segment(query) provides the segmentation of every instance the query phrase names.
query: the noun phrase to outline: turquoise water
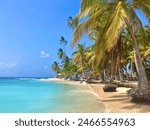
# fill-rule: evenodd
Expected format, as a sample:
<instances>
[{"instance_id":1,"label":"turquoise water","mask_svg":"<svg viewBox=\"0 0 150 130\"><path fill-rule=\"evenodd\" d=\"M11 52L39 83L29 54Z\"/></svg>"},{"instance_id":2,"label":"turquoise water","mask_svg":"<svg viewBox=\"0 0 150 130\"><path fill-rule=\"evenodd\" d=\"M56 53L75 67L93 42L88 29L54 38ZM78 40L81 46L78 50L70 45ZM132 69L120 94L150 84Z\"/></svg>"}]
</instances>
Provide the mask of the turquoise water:
<instances>
[{"instance_id":1,"label":"turquoise water","mask_svg":"<svg viewBox=\"0 0 150 130\"><path fill-rule=\"evenodd\" d=\"M37 79L0 79L0 112L3 113L45 113L52 112L50 113L58 112L56 113L63 112L103 112L103 108L101 103L97 100L95 96L91 94L88 90L82 87L70 85L63 84L61 83L49 82L41 81Z\"/></svg>"}]
</instances>

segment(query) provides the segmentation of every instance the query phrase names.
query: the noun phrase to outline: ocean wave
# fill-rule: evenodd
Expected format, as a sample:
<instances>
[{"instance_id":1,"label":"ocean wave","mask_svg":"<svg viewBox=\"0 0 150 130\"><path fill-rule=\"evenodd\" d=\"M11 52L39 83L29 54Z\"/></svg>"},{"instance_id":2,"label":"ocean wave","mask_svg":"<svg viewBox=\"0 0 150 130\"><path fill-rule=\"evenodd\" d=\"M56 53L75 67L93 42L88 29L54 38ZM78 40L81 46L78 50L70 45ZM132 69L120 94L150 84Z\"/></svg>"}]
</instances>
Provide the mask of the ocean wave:
<instances>
[{"instance_id":1,"label":"ocean wave","mask_svg":"<svg viewBox=\"0 0 150 130\"><path fill-rule=\"evenodd\" d=\"M42 78L37 80L45 82L47 82L51 80L48 78Z\"/></svg>"},{"instance_id":2,"label":"ocean wave","mask_svg":"<svg viewBox=\"0 0 150 130\"><path fill-rule=\"evenodd\" d=\"M16 78L14 79L23 80L38 80L35 78Z\"/></svg>"}]
</instances>

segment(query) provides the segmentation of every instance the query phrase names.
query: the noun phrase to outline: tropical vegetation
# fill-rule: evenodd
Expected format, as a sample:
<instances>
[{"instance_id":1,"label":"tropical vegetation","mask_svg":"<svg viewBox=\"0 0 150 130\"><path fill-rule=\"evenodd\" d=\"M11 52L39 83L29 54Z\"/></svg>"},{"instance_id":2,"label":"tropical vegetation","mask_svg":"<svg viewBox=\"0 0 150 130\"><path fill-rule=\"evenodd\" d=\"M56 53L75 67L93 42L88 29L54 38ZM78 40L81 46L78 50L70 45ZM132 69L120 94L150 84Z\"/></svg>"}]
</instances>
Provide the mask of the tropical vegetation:
<instances>
[{"instance_id":1,"label":"tropical vegetation","mask_svg":"<svg viewBox=\"0 0 150 130\"><path fill-rule=\"evenodd\" d=\"M79 12L76 16L67 18L68 25L73 31L71 43L71 46L75 47L75 51L70 58L66 55L65 48L67 42L64 37L61 37L60 43L63 44L63 49L59 48L57 56L62 60L60 65L56 62L52 65L52 69L61 75L62 77L67 78L81 79L89 82L91 79L97 80L111 84L115 81L134 80L138 80L138 87L129 91L129 94L134 102L143 101L150 102L150 43L150 24L144 25L138 16L137 12L141 12L148 20L150 17L150 0L81 0L81 4ZM82 38L83 34L87 34L92 43L89 47L85 44L79 44L80 38ZM116 88L116 86L112 85L113 86Z\"/></svg>"}]
</instances>

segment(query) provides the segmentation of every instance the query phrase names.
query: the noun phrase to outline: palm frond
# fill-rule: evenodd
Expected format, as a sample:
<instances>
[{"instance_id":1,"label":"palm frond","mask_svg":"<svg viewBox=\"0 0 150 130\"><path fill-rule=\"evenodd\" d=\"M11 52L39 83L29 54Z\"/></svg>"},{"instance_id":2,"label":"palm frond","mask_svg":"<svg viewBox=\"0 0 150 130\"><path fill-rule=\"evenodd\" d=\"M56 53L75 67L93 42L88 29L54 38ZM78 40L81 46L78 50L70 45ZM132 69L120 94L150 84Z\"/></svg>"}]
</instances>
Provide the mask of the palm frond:
<instances>
[{"instance_id":1,"label":"palm frond","mask_svg":"<svg viewBox=\"0 0 150 130\"><path fill-rule=\"evenodd\" d=\"M132 18L131 23L134 28L135 32L139 34L137 35L140 35L144 40L145 34L145 32L141 21L137 15L131 7L130 12L130 17Z\"/></svg>"},{"instance_id":2,"label":"palm frond","mask_svg":"<svg viewBox=\"0 0 150 130\"><path fill-rule=\"evenodd\" d=\"M95 5L97 5L99 2L99 0L82 0L81 2L80 13L79 11L80 17L83 17L87 15L89 10Z\"/></svg>"},{"instance_id":3,"label":"palm frond","mask_svg":"<svg viewBox=\"0 0 150 130\"><path fill-rule=\"evenodd\" d=\"M99 62L103 56L105 51L110 51L113 46L115 46L119 38L122 31L125 26L125 21L129 21L129 17L128 12L126 8L126 7L122 1L119 1L116 5L115 10L110 15L106 24L104 28L101 33L99 33L98 37L95 44L96 47L95 48L96 61Z\"/></svg>"},{"instance_id":4,"label":"palm frond","mask_svg":"<svg viewBox=\"0 0 150 130\"><path fill-rule=\"evenodd\" d=\"M146 57L150 56L150 48L148 48L145 52L144 57Z\"/></svg>"},{"instance_id":5,"label":"palm frond","mask_svg":"<svg viewBox=\"0 0 150 130\"><path fill-rule=\"evenodd\" d=\"M150 0L132 0L133 2L132 1L133 7L134 7L138 9L141 9L142 11L145 15L145 16L150 17Z\"/></svg>"},{"instance_id":6,"label":"palm frond","mask_svg":"<svg viewBox=\"0 0 150 130\"><path fill-rule=\"evenodd\" d=\"M79 16L77 15L73 18L70 16L67 21L68 27L71 27L69 28L75 29L79 23Z\"/></svg>"},{"instance_id":7,"label":"palm frond","mask_svg":"<svg viewBox=\"0 0 150 130\"><path fill-rule=\"evenodd\" d=\"M77 26L74 31L73 34L71 42L71 46L73 46L76 42L77 44L77 41L81 38L83 34L85 34L89 32L92 25L96 23L94 22L98 21L96 20L100 18L103 13L103 9L101 9L92 15L86 20Z\"/></svg>"}]
</instances>

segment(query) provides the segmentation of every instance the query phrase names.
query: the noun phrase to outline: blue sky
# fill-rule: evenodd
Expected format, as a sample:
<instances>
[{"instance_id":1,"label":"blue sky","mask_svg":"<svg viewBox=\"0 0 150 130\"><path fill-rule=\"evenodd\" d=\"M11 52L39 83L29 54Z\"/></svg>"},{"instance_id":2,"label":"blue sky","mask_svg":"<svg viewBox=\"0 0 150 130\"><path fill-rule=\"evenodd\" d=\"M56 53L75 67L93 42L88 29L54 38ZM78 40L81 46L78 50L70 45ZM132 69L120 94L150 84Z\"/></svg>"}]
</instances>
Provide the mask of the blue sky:
<instances>
[{"instance_id":1,"label":"blue sky","mask_svg":"<svg viewBox=\"0 0 150 130\"><path fill-rule=\"evenodd\" d=\"M67 26L67 20L69 16L73 16L79 11L80 0L38 0L0 0L0 77L46 77L52 75L53 73L50 67L53 62L57 59L57 51L60 47L59 40L62 35L70 42L71 36L71 30ZM70 49L70 45L67 45L66 49L69 56L74 49ZM144 17L141 14L138 15L142 18ZM141 21L145 22L145 18Z\"/></svg>"},{"instance_id":2,"label":"blue sky","mask_svg":"<svg viewBox=\"0 0 150 130\"><path fill-rule=\"evenodd\" d=\"M57 59L56 55L57 51L61 46L59 42L60 37L63 36L69 41L71 37L71 30L67 26L67 20L69 16L73 16L77 13L79 8L80 0L59 0L55 1L49 0L0 0L0 77L17 77L15 76L28 77L37 76L42 77L48 76L52 74L50 67L53 61ZM66 49L69 55L73 51L68 44Z\"/></svg>"}]
</instances>

